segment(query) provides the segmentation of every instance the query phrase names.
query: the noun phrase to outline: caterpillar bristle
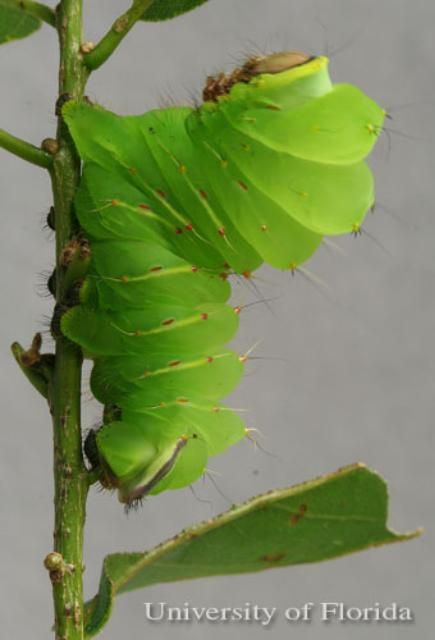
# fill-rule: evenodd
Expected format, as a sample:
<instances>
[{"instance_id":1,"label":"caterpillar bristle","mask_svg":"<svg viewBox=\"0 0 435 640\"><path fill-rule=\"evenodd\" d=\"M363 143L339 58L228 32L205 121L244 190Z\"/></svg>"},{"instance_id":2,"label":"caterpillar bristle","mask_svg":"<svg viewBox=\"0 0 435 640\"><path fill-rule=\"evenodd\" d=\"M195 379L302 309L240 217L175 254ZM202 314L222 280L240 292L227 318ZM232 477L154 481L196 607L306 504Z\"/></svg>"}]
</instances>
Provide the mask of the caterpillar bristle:
<instances>
[{"instance_id":1,"label":"caterpillar bristle","mask_svg":"<svg viewBox=\"0 0 435 640\"><path fill-rule=\"evenodd\" d=\"M324 237L322 240L322 245L333 252L340 254L347 257L347 255L348 255L340 245L329 238Z\"/></svg>"},{"instance_id":2,"label":"caterpillar bristle","mask_svg":"<svg viewBox=\"0 0 435 640\"><path fill-rule=\"evenodd\" d=\"M202 498L199 497L196 492L193 486L194 485L189 485L189 488L193 495L196 500L201 503L208 504L210 508L213 508L213 501Z\"/></svg>"},{"instance_id":3,"label":"caterpillar bristle","mask_svg":"<svg viewBox=\"0 0 435 640\"><path fill-rule=\"evenodd\" d=\"M255 450L259 450L263 453L275 459L282 461L282 458L276 454L269 451L262 445L260 444L259 440L251 435L253 433L258 433L262 437L264 437L260 430L255 428L246 428L246 437L253 445Z\"/></svg>"},{"instance_id":4,"label":"caterpillar bristle","mask_svg":"<svg viewBox=\"0 0 435 640\"><path fill-rule=\"evenodd\" d=\"M204 477L208 479L211 483L217 492L229 505L233 505L234 501L229 498L220 488L213 476L214 475L220 476L221 474L208 468L207 468L204 473Z\"/></svg>"},{"instance_id":5,"label":"caterpillar bristle","mask_svg":"<svg viewBox=\"0 0 435 640\"><path fill-rule=\"evenodd\" d=\"M386 246L381 243L375 236L362 227L359 226L357 229L352 231L352 236L356 238L359 236L363 235L369 238L371 242L377 246L382 252L390 258L393 257L392 253L388 250Z\"/></svg>"},{"instance_id":6,"label":"caterpillar bristle","mask_svg":"<svg viewBox=\"0 0 435 640\"><path fill-rule=\"evenodd\" d=\"M401 216L394 211L386 205L376 200L371 209L371 213L375 214L379 211L383 212L389 216L405 228L410 229L414 231L418 230L418 226L414 223L412 223Z\"/></svg>"}]
</instances>

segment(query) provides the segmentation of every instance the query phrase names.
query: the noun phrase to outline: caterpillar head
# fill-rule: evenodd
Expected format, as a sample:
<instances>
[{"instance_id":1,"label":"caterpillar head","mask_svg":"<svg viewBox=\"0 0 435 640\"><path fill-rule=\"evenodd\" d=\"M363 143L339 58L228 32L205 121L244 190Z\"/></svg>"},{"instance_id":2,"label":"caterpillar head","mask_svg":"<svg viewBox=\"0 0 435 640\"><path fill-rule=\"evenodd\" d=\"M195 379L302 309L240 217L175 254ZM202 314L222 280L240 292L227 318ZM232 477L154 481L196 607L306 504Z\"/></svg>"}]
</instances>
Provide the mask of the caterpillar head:
<instances>
[{"instance_id":1,"label":"caterpillar head","mask_svg":"<svg viewBox=\"0 0 435 640\"><path fill-rule=\"evenodd\" d=\"M326 62L326 58L318 58L306 54L302 52L289 51L287 52L279 52L264 56L254 56L248 59L242 66L235 69L229 74L221 73L215 76L208 76L203 92L203 97L204 101L209 101L216 102L220 96L227 95L235 84L240 83L248 83L257 76L265 74L275 75L306 65L315 60L322 60Z\"/></svg>"},{"instance_id":2,"label":"caterpillar head","mask_svg":"<svg viewBox=\"0 0 435 640\"><path fill-rule=\"evenodd\" d=\"M250 58L243 66L243 69L252 77L265 73L272 74L279 73L306 64L315 58L302 52L291 51L286 52L278 52L265 56L258 56Z\"/></svg>"}]
</instances>

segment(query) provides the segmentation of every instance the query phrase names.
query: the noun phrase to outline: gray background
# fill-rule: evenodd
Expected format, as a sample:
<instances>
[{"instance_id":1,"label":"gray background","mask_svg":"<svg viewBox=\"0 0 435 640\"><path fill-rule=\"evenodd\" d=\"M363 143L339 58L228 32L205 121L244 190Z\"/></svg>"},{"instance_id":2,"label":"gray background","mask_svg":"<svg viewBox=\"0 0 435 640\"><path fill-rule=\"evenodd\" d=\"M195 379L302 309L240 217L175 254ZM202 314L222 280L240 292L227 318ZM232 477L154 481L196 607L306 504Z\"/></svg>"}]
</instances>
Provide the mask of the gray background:
<instances>
[{"instance_id":1,"label":"gray background","mask_svg":"<svg viewBox=\"0 0 435 640\"><path fill-rule=\"evenodd\" d=\"M427 532L419 540L365 552L317 565L296 567L239 577L209 579L156 587L120 597L103 636L106 640L154 638L258 638L266 632L277 638L367 639L428 638L433 608L433 561L431 543L433 521L433 439L435 282L434 273L433 160L434 44L435 3L426 0L213 0L196 12L161 25L139 24L111 61L90 80L88 94L120 113L137 113L172 100L183 103L201 87L206 74L232 65L257 50L300 49L315 53L332 52L331 70L334 80L352 81L392 111L390 142L383 136L372 159L382 208L368 218L362 238L339 238L340 252L322 248L306 267L329 285L329 289L315 287L303 277L261 270L256 281L264 297L277 297L270 312L263 304L251 308L244 317L237 344L242 349L261 339L258 356L281 356L284 360L255 360L232 400L233 406L250 408L249 423L263 432L263 446L281 456L276 460L243 442L210 464L222 492L235 502L264 490L305 480L359 459L385 475L391 489L391 525L402 532L423 524ZM38 292L53 261L53 242L42 224L50 202L49 183L42 171L0 152L2 337L1 342L1 478L2 496L0 614L2 634L9 639L49 637L52 620L51 595L42 559L51 548L52 521L51 432L45 405L20 374L7 350L15 338L27 344L35 330L46 329L52 302ZM213 504L199 502L188 489L148 500L140 511L126 518L113 496L91 492L86 537L86 594L91 597L96 588L103 556L110 551L146 549L185 526L228 508L224 499L208 480L197 484L196 493ZM284 609L289 605L336 600L360 606L396 601L413 608L416 618L414 625L314 623L289 627L281 620L267 631L250 624L146 624L143 605L144 600L203 606L235 606L250 602ZM31 38L4 46L0 53L0 125L36 143L54 131L53 109L57 58L55 34L47 27ZM128 2L88 0L86 4L87 39L97 39ZM85 389L85 428L97 423L100 411ZM233 299L243 303L254 299L248 288L237 286Z\"/></svg>"}]
</instances>

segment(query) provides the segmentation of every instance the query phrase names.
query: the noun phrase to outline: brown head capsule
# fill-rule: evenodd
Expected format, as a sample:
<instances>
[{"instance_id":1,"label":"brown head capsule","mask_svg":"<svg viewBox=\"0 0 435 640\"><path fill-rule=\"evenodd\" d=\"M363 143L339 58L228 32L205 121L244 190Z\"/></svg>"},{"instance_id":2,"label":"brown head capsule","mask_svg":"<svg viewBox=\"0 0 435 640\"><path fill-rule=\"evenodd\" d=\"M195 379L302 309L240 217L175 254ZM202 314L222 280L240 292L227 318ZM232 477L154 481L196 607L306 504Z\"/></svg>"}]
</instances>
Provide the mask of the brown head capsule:
<instances>
[{"instance_id":1,"label":"brown head capsule","mask_svg":"<svg viewBox=\"0 0 435 640\"><path fill-rule=\"evenodd\" d=\"M301 52L291 51L289 52L279 52L267 56L252 58L244 65L245 70L252 76L266 73L271 74L281 73L295 67L305 64L314 58L313 57Z\"/></svg>"},{"instance_id":2,"label":"brown head capsule","mask_svg":"<svg viewBox=\"0 0 435 640\"><path fill-rule=\"evenodd\" d=\"M248 59L242 66L235 69L229 74L220 73L216 76L209 76L206 81L206 84L203 90L203 97L204 101L212 101L217 102L219 97L228 94L233 86L238 83L249 83L252 78L261 74L276 74L307 63L315 57L299 52L280 52L264 56L255 56Z\"/></svg>"}]
</instances>

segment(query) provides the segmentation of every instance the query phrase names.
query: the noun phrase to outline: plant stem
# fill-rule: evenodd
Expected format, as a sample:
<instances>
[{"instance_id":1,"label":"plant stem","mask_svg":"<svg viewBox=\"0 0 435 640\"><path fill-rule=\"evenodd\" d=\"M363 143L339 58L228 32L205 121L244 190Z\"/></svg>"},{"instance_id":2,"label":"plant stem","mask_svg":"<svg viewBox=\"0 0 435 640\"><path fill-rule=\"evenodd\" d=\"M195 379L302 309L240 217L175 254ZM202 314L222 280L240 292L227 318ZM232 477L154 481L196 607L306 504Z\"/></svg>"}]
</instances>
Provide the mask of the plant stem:
<instances>
[{"instance_id":1,"label":"plant stem","mask_svg":"<svg viewBox=\"0 0 435 640\"><path fill-rule=\"evenodd\" d=\"M84 62L89 70L94 70L98 68L108 59L135 24L144 14L148 7L152 4L153 0L134 0L129 10L120 16L113 24L111 28L91 52L85 55Z\"/></svg>"},{"instance_id":2,"label":"plant stem","mask_svg":"<svg viewBox=\"0 0 435 640\"><path fill-rule=\"evenodd\" d=\"M2 129L0 129L0 147L21 158L35 165L45 168L50 168L54 159L50 154L35 146L13 135Z\"/></svg>"},{"instance_id":3,"label":"plant stem","mask_svg":"<svg viewBox=\"0 0 435 640\"><path fill-rule=\"evenodd\" d=\"M83 592L82 581L83 565L82 556L86 498L88 487L87 472L83 462L81 437L80 408L82 355L80 349L61 335L56 338L55 362L52 390L52 409L54 433L55 527L54 532L54 549L61 561L60 569L50 571L53 588L56 640L83 640ZM59 116L57 136L59 149L54 158L51 172L55 212L56 242L56 298L58 305L63 302L63 280L65 276L61 263L62 249L78 229L72 206L80 175L80 161L66 126ZM59 96L78 99L82 98L87 76L82 60L80 50L82 35L82 0L61 0L57 10L57 23L60 45ZM45 566L50 569L48 561Z\"/></svg>"},{"instance_id":4,"label":"plant stem","mask_svg":"<svg viewBox=\"0 0 435 640\"><path fill-rule=\"evenodd\" d=\"M31 15L54 27L56 26L56 20L55 13L52 8L44 4L30 0L10 0L5 4L9 4L12 6L22 10Z\"/></svg>"}]
</instances>

